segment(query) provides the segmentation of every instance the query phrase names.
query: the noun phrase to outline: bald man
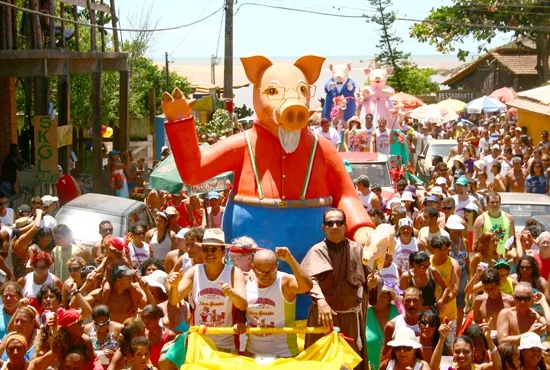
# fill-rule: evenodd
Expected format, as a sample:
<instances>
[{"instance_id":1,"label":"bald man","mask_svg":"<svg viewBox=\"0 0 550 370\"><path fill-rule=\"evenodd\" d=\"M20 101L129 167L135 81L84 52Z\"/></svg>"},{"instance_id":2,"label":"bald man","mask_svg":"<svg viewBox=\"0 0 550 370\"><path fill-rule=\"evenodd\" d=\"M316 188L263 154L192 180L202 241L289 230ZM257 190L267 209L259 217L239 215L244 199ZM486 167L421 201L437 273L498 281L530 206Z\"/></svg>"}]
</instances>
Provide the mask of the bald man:
<instances>
[{"instance_id":1,"label":"bald man","mask_svg":"<svg viewBox=\"0 0 550 370\"><path fill-rule=\"evenodd\" d=\"M295 327L296 296L310 291L313 285L312 280L295 259L287 247L277 247L275 252L265 249L257 251L252 262L252 268L255 278L249 280L246 285L246 295L248 303L248 307L246 312L247 322L250 327ZM260 356L293 357L298 354L296 334L249 334L245 354L249 356ZM279 272L277 258L287 263L291 269L294 275Z\"/></svg>"}]
</instances>

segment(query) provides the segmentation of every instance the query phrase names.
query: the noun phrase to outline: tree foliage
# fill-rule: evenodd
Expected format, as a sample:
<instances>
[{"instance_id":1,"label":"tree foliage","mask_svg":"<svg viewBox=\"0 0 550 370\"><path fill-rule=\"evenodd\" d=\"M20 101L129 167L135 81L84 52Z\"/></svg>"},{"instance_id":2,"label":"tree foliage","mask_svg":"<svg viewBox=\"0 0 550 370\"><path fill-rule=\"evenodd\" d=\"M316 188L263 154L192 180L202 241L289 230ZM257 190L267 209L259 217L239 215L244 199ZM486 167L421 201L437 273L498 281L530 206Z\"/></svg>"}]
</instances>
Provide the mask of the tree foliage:
<instances>
[{"instance_id":1,"label":"tree foliage","mask_svg":"<svg viewBox=\"0 0 550 370\"><path fill-rule=\"evenodd\" d=\"M439 91L439 84L432 81L431 77L438 74L437 70L430 68L420 68L415 63L407 62L400 65L400 71L401 85L402 89L397 91L403 91L413 95L427 95ZM388 79L387 84L397 90L398 83L393 75Z\"/></svg>"},{"instance_id":2,"label":"tree foliage","mask_svg":"<svg viewBox=\"0 0 550 370\"><path fill-rule=\"evenodd\" d=\"M251 116L254 114L253 109L247 107L244 103L242 107L235 107L234 109L234 113L237 114L237 118L239 119L243 119Z\"/></svg>"},{"instance_id":3,"label":"tree foliage","mask_svg":"<svg viewBox=\"0 0 550 370\"><path fill-rule=\"evenodd\" d=\"M228 111L223 109L217 109L214 113L211 120L204 125L199 122L196 122L196 128L199 135L205 134L210 135L214 134L220 137L226 135L226 130L232 127L232 122L231 117Z\"/></svg>"},{"instance_id":4,"label":"tree foliage","mask_svg":"<svg viewBox=\"0 0 550 370\"><path fill-rule=\"evenodd\" d=\"M385 65L394 67L392 76L396 86L393 87L400 91L404 91L401 65L407 62L408 58L410 57L410 53L406 53L398 49L403 44L403 40L394 34L393 27L397 14L389 9L393 6L392 0L369 0L370 4L376 9L377 14L372 16L367 16L368 20L378 25L380 37L377 47L379 51L375 58L376 62Z\"/></svg>"},{"instance_id":5,"label":"tree foliage","mask_svg":"<svg viewBox=\"0 0 550 370\"><path fill-rule=\"evenodd\" d=\"M461 49L460 45L470 37L479 43L478 52L482 52L491 41L500 33L507 33L514 37L523 36L534 42L536 46L538 61L537 71L542 81L547 81L550 77L550 71L548 59L550 51L550 8L546 0L453 0L453 5L440 7L432 10L429 16L412 27L411 36L422 42L427 42L436 47L438 51L444 53L457 52L458 59L463 60L469 55L468 51Z\"/></svg>"}]
</instances>

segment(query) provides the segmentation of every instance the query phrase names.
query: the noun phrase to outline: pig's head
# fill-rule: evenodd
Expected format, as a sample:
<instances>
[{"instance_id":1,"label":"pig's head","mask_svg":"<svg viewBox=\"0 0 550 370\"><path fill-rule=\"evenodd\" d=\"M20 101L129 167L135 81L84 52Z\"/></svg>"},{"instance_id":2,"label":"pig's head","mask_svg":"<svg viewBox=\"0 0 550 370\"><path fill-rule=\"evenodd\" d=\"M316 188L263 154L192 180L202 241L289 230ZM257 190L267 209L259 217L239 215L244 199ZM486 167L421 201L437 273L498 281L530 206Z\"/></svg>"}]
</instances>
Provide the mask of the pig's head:
<instances>
[{"instance_id":1,"label":"pig's head","mask_svg":"<svg viewBox=\"0 0 550 370\"><path fill-rule=\"evenodd\" d=\"M301 129L307 127L309 116L309 103L315 92L315 84L320 74L322 65L325 59L317 56L305 56L300 58L293 64L274 64L264 56L254 56L246 58L241 58L247 78L254 85L253 94L254 109L260 123L279 138L284 150L289 153L295 150L299 142Z\"/></svg>"},{"instance_id":2,"label":"pig's head","mask_svg":"<svg viewBox=\"0 0 550 370\"><path fill-rule=\"evenodd\" d=\"M366 75L369 80L372 87L378 87L385 86L388 78L392 73L393 69L390 67L383 69L376 69L366 68L364 71Z\"/></svg>"},{"instance_id":3,"label":"pig's head","mask_svg":"<svg viewBox=\"0 0 550 370\"><path fill-rule=\"evenodd\" d=\"M344 65L337 65L329 64L329 68L332 73L333 80L337 83L341 83L342 84L346 82L348 78L348 74L351 69L351 63L348 63Z\"/></svg>"}]
</instances>

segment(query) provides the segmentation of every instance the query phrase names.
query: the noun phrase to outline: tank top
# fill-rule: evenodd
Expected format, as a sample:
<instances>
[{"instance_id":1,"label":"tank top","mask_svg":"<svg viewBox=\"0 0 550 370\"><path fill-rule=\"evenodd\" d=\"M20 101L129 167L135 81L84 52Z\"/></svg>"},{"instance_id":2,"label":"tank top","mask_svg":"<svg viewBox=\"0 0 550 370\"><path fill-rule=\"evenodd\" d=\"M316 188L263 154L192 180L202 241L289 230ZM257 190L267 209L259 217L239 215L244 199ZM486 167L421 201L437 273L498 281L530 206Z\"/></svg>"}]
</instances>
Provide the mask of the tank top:
<instances>
[{"instance_id":1,"label":"tank top","mask_svg":"<svg viewBox=\"0 0 550 370\"><path fill-rule=\"evenodd\" d=\"M377 129L373 132L376 136L376 152L387 155L390 155L390 147L389 130L387 129L383 132L382 132L378 129Z\"/></svg>"},{"instance_id":2,"label":"tank top","mask_svg":"<svg viewBox=\"0 0 550 370\"><path fill-rule=\"evenodd\" d=\"M172 241L170 237L170 232L168 229L163 241L161 242L158 241L158 231L159 230L155 229L152 237L149 243L149 246L153 251L155 258L159 259L163 262L168 252L172 251Z\"/></svg>"},{"instance_id":3,"label":"tank top","mask_svg":"<svg viewBox=\"0 0 550 370\"><path fill-rule=\"evenodd\" d=\"M96 351L104 349L108 349L112 351L116 351L119 346L118 341L114 337L112 331L109 331L104 340L103 343L99 343L97 332L94 325L90 334L90 339L92 343L94 351Z\"/></svg>"},{"instance_id":4,"label":"tank top","mask_svg":"<svg viewBox=\"0 0 550 370\"><path fill-rule=\"evenodd\" d=\"M258 288L256 281L247 281L246 288L248 307L246 313L247 321L251 327L260 327L264 328L268 327L275 328L295 326L296 300L292 302L288 302L283 295L282 288L282 280L285 273L281 272L277 272L277 277L274 283L270 286L266 288ZM247 342L247 350L252 353L258 355L274 355L278 357L295 357L298 353L297 337L296 334L249 334Z\"/></svg>"},{"instance_id":5,"label":"tank top","mask_svg":"<svg viewBox=\"0 0 550 370\"><path fill-rule=\"evenodd\" d=\"M475 198L469 195L467 200L461 201L459 200L458 195L454 194L456 195L451 196L454 198L456 206L455 209L455 214L461 217L462 218L464 218L465 211L468 204L473 203L473 202Z\"/></svg>"},{"instance_id":6,"label":"tank top","mask_svg":"<svg viewBox=\"0 0 550 370\"><path fill-rule=\"evenodd\" d=\"M371 128L367 128L365 129L366 133L366 147L367 151L370 151L370 146L371 138L373 133L376 129L373 125Z\"/></svg>"},{"instance_id":7,"label":"tank top","mask_svg":"<svg viewBox=\"0 0 550 370\"><path fill-rule=\"evenodd\" d=\"M169 330L163 327L162 328L162 335L160 343L156 345L151 345L150 348L150 359L152 364L156 367L158 366L158 362L160 358L161 354L162 347L168 342Z\"/></svg>"},{"instance_id":8,"label":"tank top","mask_svg":"<svg viewBox=\"0 0 550 370\"><path fill-rule=\"evenodd\" d=\"M207 277L205 273L203 264L198 264L195 277L193 282L192 297L194 309L193 316L194 325L204 325L208 327L233 327L232 311L233 305L231 299L223 294L219 282L222 281L227 283L232 282L232 266L226 265L215 281L210 281ZM205 335L211 338L219 349L229 350L233 350L235 346L233 335Z\"/></svg>"},{"instance_id":9,"label":"tank top","mask_svg":"<svg viewBox=\"0 0 550 370\"><path fill-rule=\"evenodd\" d=\"M25 283L22 293L23 297L32 298L36 298L37 295L42 285L53 284L54 279L54 275L48 272L48 276L44 283L40 285L35 284L33 278L34 272L26 274L24 279Z\"/></svg>"},{"instance_id":10,"label":"tank top","mask_svg":"<svg viewBox=\"0 0 550 370\"><path fill-rule=\"evenodd\" d=\"M392 262L389 267L385 268L384 267L381 271L382 278L384 282L385 283L391 286L399 286L399 272L396 264Z\"/></svg>"},{"instance_id":11,"label":"tank top","mask_svg":"<svg viewBox=\"0 0 550 370\"><path fill-rule=\"evenodd\" d=\"M70 258L76 255L77 253L82 251L81 248L73 244L72 243L70 248L64 249L60 246L55 247L52 252L52 256L54 260L54 268L55 274L62 282L66 281L69 277L69 273L66 264Z\"/></svg>"},{"instance_id":12,"label":"tank top","mask_svg":"<svg viewBox=\"0 0 550 370\"><path fill-rule=\"evenodd\" d=\"M150 257L150 245L144 242L141 248L137 247L133 242L130 242L128 246L130 259L132 266L132 268L139 272L142 263Z\"/></svg>"},{"instance_id":13,"label":"tank top","mask_svg":"<svg viewBox=\"0 0 550 370\"><path fill-rule=\"evenodd\" d=\"M508 218L505 213L501 211L498 218L493 218L486 212L483 213L484 221L483 229L483 233L487 232L491 232L495 234L498 239L497 252L501 255L505 255L505 245L506 241L510 238L510 222Z\"/></svg>"},{"instance_id":14,"label":"tank top","mask_svg":"<svg viewBox=\"0 0 550 370\"><path fill-rule=\"evenodd\" d=\"M422 293L423 300L424 306L432 307L436 303L435 294L436 286L431 269L430 267L428 270L428 284L421 288L415 285L414 281L412 278L412 268L409 272L409 286L414 286L418 288Z\"/></svg>"},{"instance_id":15,"label":"tank top","mask_svg":"<svg viewBox=\"0 0 550 370\"><path fill-rule=\"evenodd\" d=\"M372 209L371 200L373 193L371 190L368 195L364 195L361 193L358 194L358 196L363 206L367 211L367 212L371 210Z\"/></svg>"},{"instance_id":16,"label":"tank top","mask_svg":"<svg viewBox=\"0 0 550 370\"><path fill-rule=\"evenodd\" d=\"M395 237L395 247L393 255L393 260L401 269L401 271L405 271L409 270L409 257L411 253L418 251L417 241L415 237L412 237L411 241L408 244L404 244L399 237Z\"/></svg>"},{"instance_id":17,"label":"tank top","mask_svg":"<svg viewBox=\"0 0 550 370\"><path fill-rule=\"evenodd\" d=\"M453 265L451 257L447 257L445 262L441 265L435 265L433 261L433 256L431 256L430 260L432 268L436 269L441 275L443 279L449 287L451 284L453 268ZM456 321L457 317L457 309L456 296L452 301L448 302L444 307L439 313L440 318L444 318L446 317ZM443 291L442 287L438 285L436 287L436 300L442 297Z\"/></svg>"},{"instance_id":18,"label":"tank top","mask_svg":"<svg viewBox=\"0 0 550 370\"><path fill-rule=\"evenodd\" d=\"M393 359L391 360L390 360L387 366L386 370L394 370L396 364L394 359ZM420 370L423 368L423 364L421 360L417 360L413 370Z\"/></svg>"},{"instance_id":19,"label":"tank top","mask_svg":"<svg viewBox=\"0 0 550 370\"><path fill-rule=\"evenodd\" d=\"M70 175L66 174L58 178L58 181L56 185L59 201L59 205L62 206L77 197L77 191L73 180Z\"/></svg>"},{"instance_id":20,"label":"tank top","mask_svg":"<svg viewBox=\"0 0 550 370\"><path fill-rule=\"evenodd\" d=\"M216 216L212 215L210 206L209 208L208 206L208 227L211 228L221 228L223 214L224 212L224 207L220 207L220 210Z\"/></svg>"},{"instance_id":21,"label":"tank top","mask_svg":"<svg viewBox=\"0 0 550 370\"><path fill-rule=\"evenodd\" d=\"M401 327L405 326L413 330L416 336L420 336L421 332L419 327L418 324L414 325L411 325L407 324L404 318L404 314L396 316L396 319L394 333Z\"/></svg>"}]
</instances>

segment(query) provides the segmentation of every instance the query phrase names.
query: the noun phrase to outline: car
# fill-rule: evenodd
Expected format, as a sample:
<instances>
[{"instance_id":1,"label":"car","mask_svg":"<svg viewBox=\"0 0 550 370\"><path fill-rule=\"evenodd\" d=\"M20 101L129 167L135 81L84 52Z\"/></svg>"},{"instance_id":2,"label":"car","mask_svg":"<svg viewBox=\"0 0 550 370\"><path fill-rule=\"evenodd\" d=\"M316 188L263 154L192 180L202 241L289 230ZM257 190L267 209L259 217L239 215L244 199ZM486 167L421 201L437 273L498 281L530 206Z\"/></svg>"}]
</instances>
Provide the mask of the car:
<instances>
[{"instance_id":1,"label":"car","mask_svg":"<svg viewBox=\"0 0 550 370\"><path fill-rule=\"evenodd\" d=\"M532 218L547 217L550 213L550 196L546 195L527 193L518 193L502 192L504 193L499 193L501 197L501 210L511 215L514 220L516 232L524 230L526 219Z\"/></svg>"},{"instance_id":2,"label":"car","mask_svg":"<svg viewBox=\"0 0 550 370\"><path fill-rule=\"evenodd\" d=\"M549 215L535 216L532 218L534 219L539 222L539 223L546 231L550 231L550 213Z\"/></svg>"},{"instance_id":3,"label":"car","mask_svg":"<svg viewBox=\"0 0 550 370\"><path fill-rule=\"evenodd\" d=\"M150 227L154 227L155 223L154 218L145 204L145 203L129 199L100 194L91 193L87 193L76 198L64 205L55 216L58 224L65 224L72 230L75 241L78 245L91 248L100 239L99 230L99 223L104 220L109 220L113 225L113 235L119 237L124 237L126 233L136 222L141 221L146 222Z\"/></svg>"},{"instance_id":4,"label":"car","mask_svg":"<svg viewBox=\"0 0 550 370\"><path fill-rule=\"evenodd\" d=\"M342 159L349 162L352 170L350 174L352 180L356 179L361 175L367 175L371 181L371 186L375 184L380 185L382 189L382 197L386 200L391 199L395 193L390 172L389 157L383 154L366 152L340 152L339 154Z\"/></svg>"},{"instance_id":5,"label":"car","mask_svg":"<svg viewBox=\"0 0 550 370\"><path fill-rule=\"evenodd\" d=\"M427 184L430 180L433 169L432 162L433 156L437 155L442 156L444 160L449 155L450 151L453 147L457 146L457 141L455 140L444 139L440 140L438 139L436 140L430 140L426 145L421 153L418 157L416 166L417 176Z\"/></svg>"}]
</instances>

